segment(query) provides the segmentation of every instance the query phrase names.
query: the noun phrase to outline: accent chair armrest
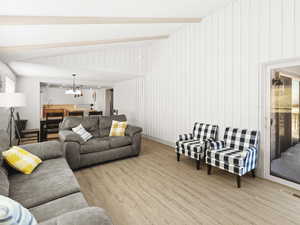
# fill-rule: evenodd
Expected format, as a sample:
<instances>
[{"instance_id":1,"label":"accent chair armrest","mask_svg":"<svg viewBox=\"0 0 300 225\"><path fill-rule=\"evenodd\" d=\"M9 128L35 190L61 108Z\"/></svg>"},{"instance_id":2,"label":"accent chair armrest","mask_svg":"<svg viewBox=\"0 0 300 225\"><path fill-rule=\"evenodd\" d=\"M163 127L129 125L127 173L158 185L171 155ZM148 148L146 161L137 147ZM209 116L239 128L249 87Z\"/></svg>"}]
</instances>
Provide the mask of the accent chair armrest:
<instances>
[{"instance_id":1,"label":"accent chair armrest","mask_svg":"<svg viewBox=\"0 0 300 225\"><path fill-rule=\"evenodd\" d=\"M215 142L217 141L213 138L209 138L204 140L209 143Z\"/></svg>"},{"instance_id":2,"label":"accent chair armrest","mask_svg":"<svg viewBox=\"0 0 300 225\"><path fill-rule=\"evenodd\" d=\"M245 165L247 169L247 171L248 171L252 170L256 168L257 152L257 148L255 146L251 146L249 147L244 151L245 153Z\"/></svg>"},{"instance_id":3,"label":"accent chair armrest","mask_svg":"<svg viewBox=\"0 0 300 225\"><path fill-rule=\"evenodd\" d=\"M41 225L76 225L74 224L81 225L113 225L113 224L110 218L106 215L104 210L100 208L94 207L89 207L63 214L62 215L46 221L44 221L38 224Z\"/></svg>"},{"instance_id":4,"label":"accent chair armrest","mask_svg":"<svg viewBox=\"0 0 300 225\"><path fill-rule=\"evenodd\" d=\"M210 148L211 144L211 143L215 142L215 139L213 138L209 138L204 140L203 141L205 145L206 150L208 148Z\"/></svg>"},{"instance_id":5,"label":"accent chair armrest","mask_svg":"<svg viewBox=\"0 0 300 225\"><path fill-rule=\"evenodd\" d=\"M84 140L77 134L74 132L70 130L60 130L59 133L59 140L62 142L76 142L80 144L84 144Z\"/></svg>"},{"instance_id":6,"label":"accent chair armrest","mask_svg":"<svg viewBox=\"0 0 300 225\"><path fill-rule=\"evenodd\" d=\"M210 142L210 149L213 150L217 150L222 149L226 147L225 141L212 141L214 142Z\"/></svg>"},{"instance_id":7,"label":"accent chair armrest","mask_svg":"<svg viewBox=\"0 0 300 225\"><path fill-rule=\"evenodd\" d=\"M20 147L37 156L42 160L46 160L51 159L63 157L63 155L62 146L60 142L56 141L48 141L46 142L37 143L33 144L29 144L20 146Z\"/></svg>"},{"instance_id":8,"label":"accent chair armrest","mask_svg":"<svg viewBox=\"0 0 300 225\"><path fill-rule=\"evenodd\" d=\"M133 137L135 134L140 133L142 132L142 128L140 127L129 125L128 125L126 129L125 134L127 136Z\"/></svg>"},{"instance_id":9,"label":"accent chair armrest","mask_svg":"<svg viewBox=\"0 0 300 225\"><path fill-rule=\"evenodd\" d=\"M189 140L193 139L194 135L193 137L193 134L189 133L187 134L183 134L179 135L179 136L178 140L181 141Z\"/></svg>"}]
</instances>

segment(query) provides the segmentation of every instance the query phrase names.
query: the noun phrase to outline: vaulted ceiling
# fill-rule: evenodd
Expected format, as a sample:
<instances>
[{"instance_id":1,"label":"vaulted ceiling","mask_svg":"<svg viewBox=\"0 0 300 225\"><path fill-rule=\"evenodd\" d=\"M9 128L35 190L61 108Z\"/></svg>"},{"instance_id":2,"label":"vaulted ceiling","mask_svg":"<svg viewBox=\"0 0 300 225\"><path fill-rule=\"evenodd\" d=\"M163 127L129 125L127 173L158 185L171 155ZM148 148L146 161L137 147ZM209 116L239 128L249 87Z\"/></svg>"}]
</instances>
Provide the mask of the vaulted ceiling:
<instances>
[{"instance_id":1,"label":"vaulted ceiling","mask_svg":"<svg viewBox=\"0 0 300 225\"><path fill-rule=\"evenodd\" d=\"M101 51L118 46L125 46L148 45L154 42L164 39L187 23L200 23L202 18L232 1L232 0L130 0L111 0L107 1L93 0L78 1L70 0L28 0L24 1L16 0L5 0L0 3L0 58L10 64L18 75L29 75L25 72L16 70L21 66L17 63L22 61L24 71L24 63L32 63L36 60L43 64L43 58L56 57L71 57L70 54L86 54L90 52ZM113 81L118 80L121 73L127 74L125 78L141 74L128 70L124 67L115 68L113 63L109 69L99 65L98 71L81 63L79 66L81 70L87 69L92 77L93 71L97 74L97 80L108 80L100 70L105 73L112 71ZM63 67L68 70L71 65L53 63L53 66ZM36 76L43 76L42 72ZM48 62L46 66L52 66Z\"/></svg>"}]
</instances>

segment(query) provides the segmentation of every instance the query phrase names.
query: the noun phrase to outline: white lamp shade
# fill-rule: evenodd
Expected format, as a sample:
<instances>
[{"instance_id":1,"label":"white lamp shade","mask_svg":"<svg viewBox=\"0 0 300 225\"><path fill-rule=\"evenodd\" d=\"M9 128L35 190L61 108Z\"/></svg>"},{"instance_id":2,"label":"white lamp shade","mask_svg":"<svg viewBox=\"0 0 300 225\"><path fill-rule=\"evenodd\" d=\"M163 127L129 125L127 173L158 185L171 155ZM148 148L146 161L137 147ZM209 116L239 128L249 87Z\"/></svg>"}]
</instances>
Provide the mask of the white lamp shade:
<instances>
[{"instance_id":1,"label":"white lamp shade","mask_svg":"<svg viewBox=\"0 0 300 225\"><path fill-rule=\"evenodd\" d=\"M0 107L22 107L26 105L26 101L25 96L23 93L0 93Z\"/></svg>"},{"instance_id":2,"label":"white lamp shade","mask_svg":"<svg viewBox=\"0 0 300 225\"><path fill-rule=\"evenodd\" d=\"M77 95L81 95L81 91L77 89L75 91L72 89L68 90L67 91L66 89L65 94Z\"/></svg>"}]
</instances>

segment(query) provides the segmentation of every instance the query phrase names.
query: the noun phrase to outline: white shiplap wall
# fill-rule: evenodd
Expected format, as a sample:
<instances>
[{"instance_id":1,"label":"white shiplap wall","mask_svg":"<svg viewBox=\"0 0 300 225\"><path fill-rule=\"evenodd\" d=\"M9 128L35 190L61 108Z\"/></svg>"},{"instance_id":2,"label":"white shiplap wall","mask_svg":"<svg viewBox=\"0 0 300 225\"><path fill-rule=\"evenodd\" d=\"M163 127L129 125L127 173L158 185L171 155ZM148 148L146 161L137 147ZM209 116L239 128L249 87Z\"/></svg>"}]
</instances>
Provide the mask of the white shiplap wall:
<instances>
[{"instance_id":1,"label":"white shiplap wall","mask_svg":"<svg viewBox=\"0 0 300 225\"><path fill-rule=\"evenodd\" d=\"M300 0L239 0L233 2L225 8L206 18L199 24L188 25L172 35L168 40L161 41L152 47L152 64L143 84L144 91L136 81L132 81L137 90L142 91L145 99L144 105L136 105L136 110L144 106L144 134L170 142L174 142L178 134L190 131L194 121L198 121L219 124L221 128L221 136L225 126L231 126L244 128L259 129L260 69L260 64L271 60L300 56ZM126 100L127 95L122 95L118 101ZM260 159L260 168L262 168L263 159ZM124 84L132 87L132 84Z\"/></svg>"},{"instance_id":2,"label":"white shiplap wall","mask_svg":"<svg viewBox=\"0 0 300 225\"><path fill-rule=\"evenodd\" d=\"M118 110L120 114L126 114L128 122L131 124L138 126L144 127L144 78L137 78L139 79L130 80L118 83L119 84L114 85L114 108Z\"/></svg>"}]
</instances>

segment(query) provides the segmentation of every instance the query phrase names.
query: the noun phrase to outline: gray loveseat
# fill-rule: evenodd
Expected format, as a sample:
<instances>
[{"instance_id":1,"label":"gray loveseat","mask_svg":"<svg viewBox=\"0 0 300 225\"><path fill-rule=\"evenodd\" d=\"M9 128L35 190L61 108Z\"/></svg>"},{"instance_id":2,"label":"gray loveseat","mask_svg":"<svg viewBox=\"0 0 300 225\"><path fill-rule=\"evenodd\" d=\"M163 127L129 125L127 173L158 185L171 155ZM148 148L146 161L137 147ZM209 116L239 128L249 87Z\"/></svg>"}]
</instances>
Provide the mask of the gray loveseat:
<instances>
[{"instance_id":1,"label":"gray loveseat","mask_svg":"<svg viewBox=\"0 0 300 225\"><path fill-rule=\"evenodd\" d=\"M35 217L40 225L72 225L76 224L81 225L111 225L112 223L109 217L105 213L103 209L94 207L88 207L86 200L80 191L79 185L72 171L69 167L66 161L62 156L61 144L56 141L32 144L20 146L44 160L35 170L31 175L24 175L6 166L2 159L2 154L0 154L0 194L11 198L22 204L24 207L28 208ZM7 143L7 138L3 132L0 132L0 153L8 148Z\"/></svg>"},{"instance_id":2,"label":"gray loveseat","mask_svg":"<svg viewBox=\"0 0 300 225\"><path fill-rule=\"evenodd\" d=\"M126 157L139 155L141 147L141 138L142 128L129 125L126 129L126 135L122 137L111 137L109 136L112 120L121 121L126 121L126 115L116 115L109 117L105 116L95 117L86 117L82 118L78 117L65 117L60 127L59 138L62 143L67 161L73 170L92 165ZM72 131L73 128L79 125L80 123L89 132L93 135L93 138L84 143L81 137Z\"/></svg>"}]
</instances>

